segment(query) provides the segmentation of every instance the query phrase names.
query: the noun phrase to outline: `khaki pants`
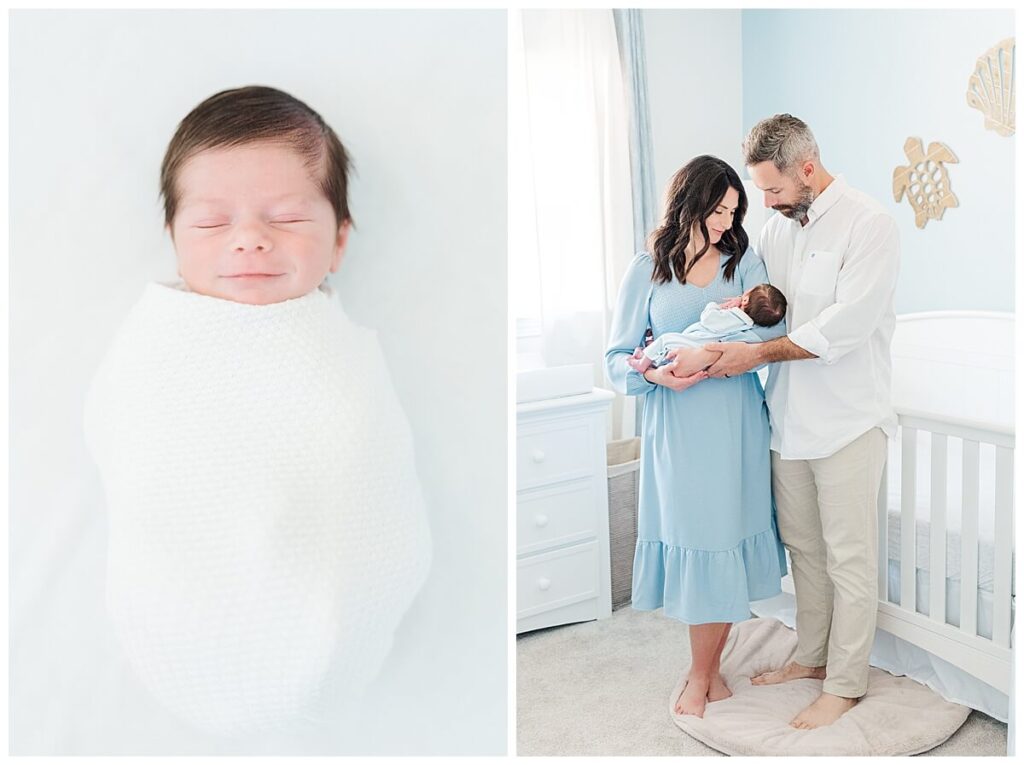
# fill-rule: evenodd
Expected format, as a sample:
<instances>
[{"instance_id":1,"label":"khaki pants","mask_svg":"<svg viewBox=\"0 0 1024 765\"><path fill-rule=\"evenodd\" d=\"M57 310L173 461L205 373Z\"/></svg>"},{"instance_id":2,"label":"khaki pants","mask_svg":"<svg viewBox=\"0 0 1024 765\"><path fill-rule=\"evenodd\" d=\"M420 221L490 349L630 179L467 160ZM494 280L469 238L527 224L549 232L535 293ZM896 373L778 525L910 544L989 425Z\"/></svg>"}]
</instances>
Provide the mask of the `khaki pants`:
<instances>
[{"instance_id":1,"label":"khaki pants","mask_svg":"<svg viewBox=\"0 0 1024 765\"><path fill-rule=\"evenodd\" d=\"M827 666L823 692L849 698L862 697L867 691L868 663L875 632L877 609L877 500L887 452L887 439L881 428L873 428L829 457L806 460L783 460L772 451L772 480L780 536L791 557L797 604L798 648L793 660L804 666Z\"/></svg>"}]
</instances>

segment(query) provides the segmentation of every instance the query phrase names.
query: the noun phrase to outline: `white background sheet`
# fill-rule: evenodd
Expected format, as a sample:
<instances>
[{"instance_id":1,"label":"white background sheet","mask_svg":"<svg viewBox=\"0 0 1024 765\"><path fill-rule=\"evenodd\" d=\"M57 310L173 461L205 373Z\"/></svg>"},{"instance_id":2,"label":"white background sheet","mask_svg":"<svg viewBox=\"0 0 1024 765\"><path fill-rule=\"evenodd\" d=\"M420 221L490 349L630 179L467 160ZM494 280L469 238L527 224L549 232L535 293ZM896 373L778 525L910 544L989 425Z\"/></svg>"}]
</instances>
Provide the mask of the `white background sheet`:
<instances>
[{"instance_id":1,"label":"white background sheet","mask_svg":"<svg viewBox=\"0 0 1024 765\"><path fill-rule=\"evenodd\" d=\"M14 754L337 753L503 753L506 739L507 614L506 609L506 304L505 15L503 11L354 11L320 12L62 11L13 13L10 24L11 251L10 742ZM361 711L318 740L228 744L199 735L165 714L133 677L111 640L102 607L106 522L98 476L83 446L79 424L85 387L114 328L148 280L174 277L174 258L157 199L159 163L178 121L202 99L222 89L249 84L272 84L306 101L334 127L356 161L350 201L357 226L340 272L330 278L352 318L377 332L413 428L435 543L435 565L427 585L400 629L391 660Z\"/></svg>"}]
</instances>

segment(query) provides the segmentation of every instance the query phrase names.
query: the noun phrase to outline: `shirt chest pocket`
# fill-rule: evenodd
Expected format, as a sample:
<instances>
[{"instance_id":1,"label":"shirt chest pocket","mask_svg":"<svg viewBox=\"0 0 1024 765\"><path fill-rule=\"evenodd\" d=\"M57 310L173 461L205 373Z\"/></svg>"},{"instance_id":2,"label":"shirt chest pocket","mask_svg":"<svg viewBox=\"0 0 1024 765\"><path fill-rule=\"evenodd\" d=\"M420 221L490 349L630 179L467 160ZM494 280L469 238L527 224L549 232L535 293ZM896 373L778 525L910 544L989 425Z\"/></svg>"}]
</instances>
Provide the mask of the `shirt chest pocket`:
<instances>
[{"instance_id":1,"label":"shirt chest pocket","mask_svg":"<svg viewBox=\"0 0 1024 765\"><path fill-rule=\"evenodd\" d=\"M815 250L808 253L804 261L798 289L799 293L821 297L834 297L840 261L839 252L831 251Z\"/></svg>"}]
</instances>

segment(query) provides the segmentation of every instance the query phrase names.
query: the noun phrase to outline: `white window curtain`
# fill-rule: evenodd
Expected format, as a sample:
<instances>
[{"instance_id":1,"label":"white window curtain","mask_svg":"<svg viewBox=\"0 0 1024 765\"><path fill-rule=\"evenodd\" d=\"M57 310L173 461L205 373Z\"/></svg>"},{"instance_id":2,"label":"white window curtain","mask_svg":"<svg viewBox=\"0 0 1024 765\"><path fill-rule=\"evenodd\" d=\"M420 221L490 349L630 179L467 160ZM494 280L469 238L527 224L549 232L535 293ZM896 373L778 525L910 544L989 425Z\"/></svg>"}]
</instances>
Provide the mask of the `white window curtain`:
<instances>
[{"instance_id":1,"label":"white window curtain","mask_svg":"<svg viewBox=\"0 0 1024 765\"><path fill-rule=\"evenodd\" d=\"M621 276L633 255L633 218L630 175L627 105L612 10L510 11L510 253L520 368L589 362L594 365L596 385L604 385L603 358L610 318ZM620 395L613 410L612 436L632 435L634 426L633 406L624 406Z\"/></svg>"}]
</instances>

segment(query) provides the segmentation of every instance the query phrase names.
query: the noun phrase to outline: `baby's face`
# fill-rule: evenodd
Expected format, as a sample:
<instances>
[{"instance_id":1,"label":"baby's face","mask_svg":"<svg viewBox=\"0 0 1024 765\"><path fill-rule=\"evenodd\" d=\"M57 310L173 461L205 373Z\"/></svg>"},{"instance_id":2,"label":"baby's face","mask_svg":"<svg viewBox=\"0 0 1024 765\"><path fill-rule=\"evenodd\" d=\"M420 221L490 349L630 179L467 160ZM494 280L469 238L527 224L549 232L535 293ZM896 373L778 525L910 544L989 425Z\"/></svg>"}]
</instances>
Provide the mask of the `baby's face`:
<instances>
[{"instance_id":1,"label":"baby's face","mask_svg":"<svg viewBox=\"0 0 1024 765\"><path fill-rule=\"evenodd\" d=\"M315 289L329 272L337 271L351 224L337 225L331 203L322 193L300 155L283 144L263 142L231 148L210 149L194 155L183 166L178 177L179 206L171 228L180 275L193 292L248 304L269 304L299 297Z\"/></svg>"}]
</instances>

